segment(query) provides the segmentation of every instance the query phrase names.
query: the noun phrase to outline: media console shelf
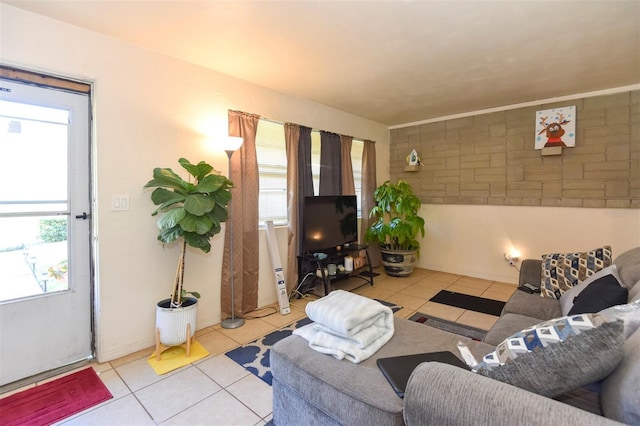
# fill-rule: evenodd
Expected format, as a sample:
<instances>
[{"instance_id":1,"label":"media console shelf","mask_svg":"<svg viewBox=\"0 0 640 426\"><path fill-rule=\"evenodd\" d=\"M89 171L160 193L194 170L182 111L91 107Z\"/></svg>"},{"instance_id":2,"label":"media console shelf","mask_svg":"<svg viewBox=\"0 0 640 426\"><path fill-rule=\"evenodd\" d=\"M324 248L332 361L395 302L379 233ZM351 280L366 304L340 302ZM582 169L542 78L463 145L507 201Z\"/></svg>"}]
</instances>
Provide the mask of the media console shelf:
<instances>
[{"instance_id":1,"label":"media console shelf","mask_svg":"<svg viewBox=\"0 0 640 426\"><path fill-rule=\"evenodd\" d=\"M342 279L355 278L363 280L363 283L351 289L352 290L368 284L373 286L373 271L367 245L359 244L350 244L342 247L341 250L322 251L314 253L306 253L302 256L298 256L298 265L299 285L310 272L316 274L316 271L320 271L318 278L322 279L324 293L324 297L331 292L331 283ZM340 271L337 267L339 265L344 265L344 258L351 255L354 259L359 258L362 251L365 253L365 264L356 268L354 263L353 271ZM329 274L329 264L337 265L335 274ZM326 254L326 257L321 258L314 255L318 253ZM367 275L360 275L363 273Z\"/></svg>"}]
</instances>

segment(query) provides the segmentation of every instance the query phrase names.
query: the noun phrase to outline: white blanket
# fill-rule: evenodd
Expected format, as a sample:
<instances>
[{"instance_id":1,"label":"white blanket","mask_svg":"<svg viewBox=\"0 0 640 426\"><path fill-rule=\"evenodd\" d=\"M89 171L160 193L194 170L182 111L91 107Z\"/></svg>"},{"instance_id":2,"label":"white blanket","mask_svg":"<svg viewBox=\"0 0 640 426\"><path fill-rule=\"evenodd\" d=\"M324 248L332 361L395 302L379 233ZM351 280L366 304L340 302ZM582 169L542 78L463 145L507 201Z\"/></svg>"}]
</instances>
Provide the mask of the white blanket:
<instances>
[{"instance_id":1,"label":"white blanket","mask_svg":"<svg viewBox=\"0 0 640 426\"><path fill-rule=\"evenodd\" d=\"M358 363L370 357L392 337L394 332L393 321L393 314L391 309L378 302L359 295L340 290L336 290L324 297L307 305L306 312L308 317L315 322L299 329L293 333L308 340L311 348L325 354L329 354L339 359L347 359L352 362Z\"/></svg>"}]
</instances>

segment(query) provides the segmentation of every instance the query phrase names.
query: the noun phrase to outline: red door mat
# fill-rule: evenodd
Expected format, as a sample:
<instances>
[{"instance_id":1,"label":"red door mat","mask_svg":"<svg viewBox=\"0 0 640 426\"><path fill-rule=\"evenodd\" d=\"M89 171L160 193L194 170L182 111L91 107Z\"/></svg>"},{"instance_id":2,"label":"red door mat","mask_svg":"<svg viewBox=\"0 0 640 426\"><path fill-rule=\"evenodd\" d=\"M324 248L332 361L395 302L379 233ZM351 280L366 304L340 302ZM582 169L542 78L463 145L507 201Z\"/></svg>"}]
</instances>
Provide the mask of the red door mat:
<instances>
[{"instance_id":1,"label":"red door mat","mask_svg":"<svg viewBox=\"0 0 640 426\"><path fill-rule=\"evenodd\" d=\"M0 425L5 426L30 425L28 426L47 425L65 418L112 398L111 394L91 367L83 370L9 396L0 400Z\"/></svg>"}]
</instances>

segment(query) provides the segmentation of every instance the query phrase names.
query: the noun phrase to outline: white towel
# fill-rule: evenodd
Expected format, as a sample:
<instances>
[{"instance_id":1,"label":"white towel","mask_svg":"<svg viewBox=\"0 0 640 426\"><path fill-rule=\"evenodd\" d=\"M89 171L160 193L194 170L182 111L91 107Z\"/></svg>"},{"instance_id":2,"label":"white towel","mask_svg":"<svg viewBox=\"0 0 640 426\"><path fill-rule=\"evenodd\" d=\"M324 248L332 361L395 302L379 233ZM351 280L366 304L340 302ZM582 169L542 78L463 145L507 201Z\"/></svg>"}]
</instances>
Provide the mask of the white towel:
<instances>
[{"instance_id":1,"label":"white towel","mask_svg":"<svg viewBox=\"0 0 640 426\"><path fill-rule=\"evenodd\" d=\"M342 290L335 290L324 297L308 304L305 309L308 317L313 321L330 329L339 335L352 336L375 323L380 323L384 328L393 327L392 311L387 307L376 301L360 295Z\"/></svg>"},{"instance_id":2,"label":"white towel","mask_svg":"<svg viewBox=\"0 0 640 426\"><path fill-rule=\"evenodd\" d=\"M369 358L386 343L390 340L393 335L393 330L389 330L383 334L366 347L361 347L358 343L351 339L337 336L318 329L316 324L311 324L297 329L292 333L308 340L310 348L322 353L331 355L338 359L346 359L356 364Z\"/></svg>"},{"instance_id":3,"label":"white towel","mask_svg":"<svg viewBox=\"0 0 640 426\"><path fill-rule=\"evenodd\" d=\"M308 340L311 348L325 354L329 354L339 359L347 359L352 362L358 363L368 358L390 340L394 333L393 316L391 309L376 301L351 293L340 290L336 290L323 298L308 304L306 310L308 317L316 322L298 329L293 333Z\"/></svg>"}]
</instances>

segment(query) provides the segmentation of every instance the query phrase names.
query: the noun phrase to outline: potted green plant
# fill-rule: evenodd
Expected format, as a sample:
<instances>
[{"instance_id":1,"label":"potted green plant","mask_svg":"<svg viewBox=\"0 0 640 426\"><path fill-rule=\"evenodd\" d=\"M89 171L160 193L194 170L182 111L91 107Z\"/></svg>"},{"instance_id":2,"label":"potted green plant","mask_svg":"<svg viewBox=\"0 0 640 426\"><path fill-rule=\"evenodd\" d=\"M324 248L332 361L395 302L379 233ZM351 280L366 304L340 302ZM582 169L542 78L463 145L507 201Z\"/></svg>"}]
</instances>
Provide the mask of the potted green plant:
<instances>
[{"instance_id":1,"label":"potted green plant","mask_svg":"<svg viewBox=\"0 0 640 426\"><path fill-rule=\"evenodd\" d=\"M188 173L192 182L184 180L170 168L154 168L152 178L143 188L156 188L151 194L151 200L157 207L152 216L160 215L157 221L159 232L157 239L165 244L176 242L180 243L181 249L170 298L157 302L156 317L156 345L159 350L159 345L174 346L190 341L196 328L195 322L198 293L184 289L184 270L187 245L207 253L211 250L210 239L221 231L221 223L226 221L228 216L227 208L231 198L230 189L234 184L210 165L202 161L195 165L181 157L178 162ZM188 324L190 335L187 334L183 324Z\"/></svg>"},{"instance_id":2,"label":"potted green plant","mask_svg":"<svg viewBox=\"0 0 640 426\"><path fill-rule=\"evenodd\" d=\"M376 244L380 247L384 269L387 274L393 276L407 276L411 274L420 252L420 242L417 238L419 234L423 238L425 234L424 224L425 220L417 214L421 206L420 200L414 193L410 185L405 180L398 180L396 184L386 181L374 191L375 204L370 213L370 217L375 219L365 234L365 241Z\"/></svg>"}]
</instances>

